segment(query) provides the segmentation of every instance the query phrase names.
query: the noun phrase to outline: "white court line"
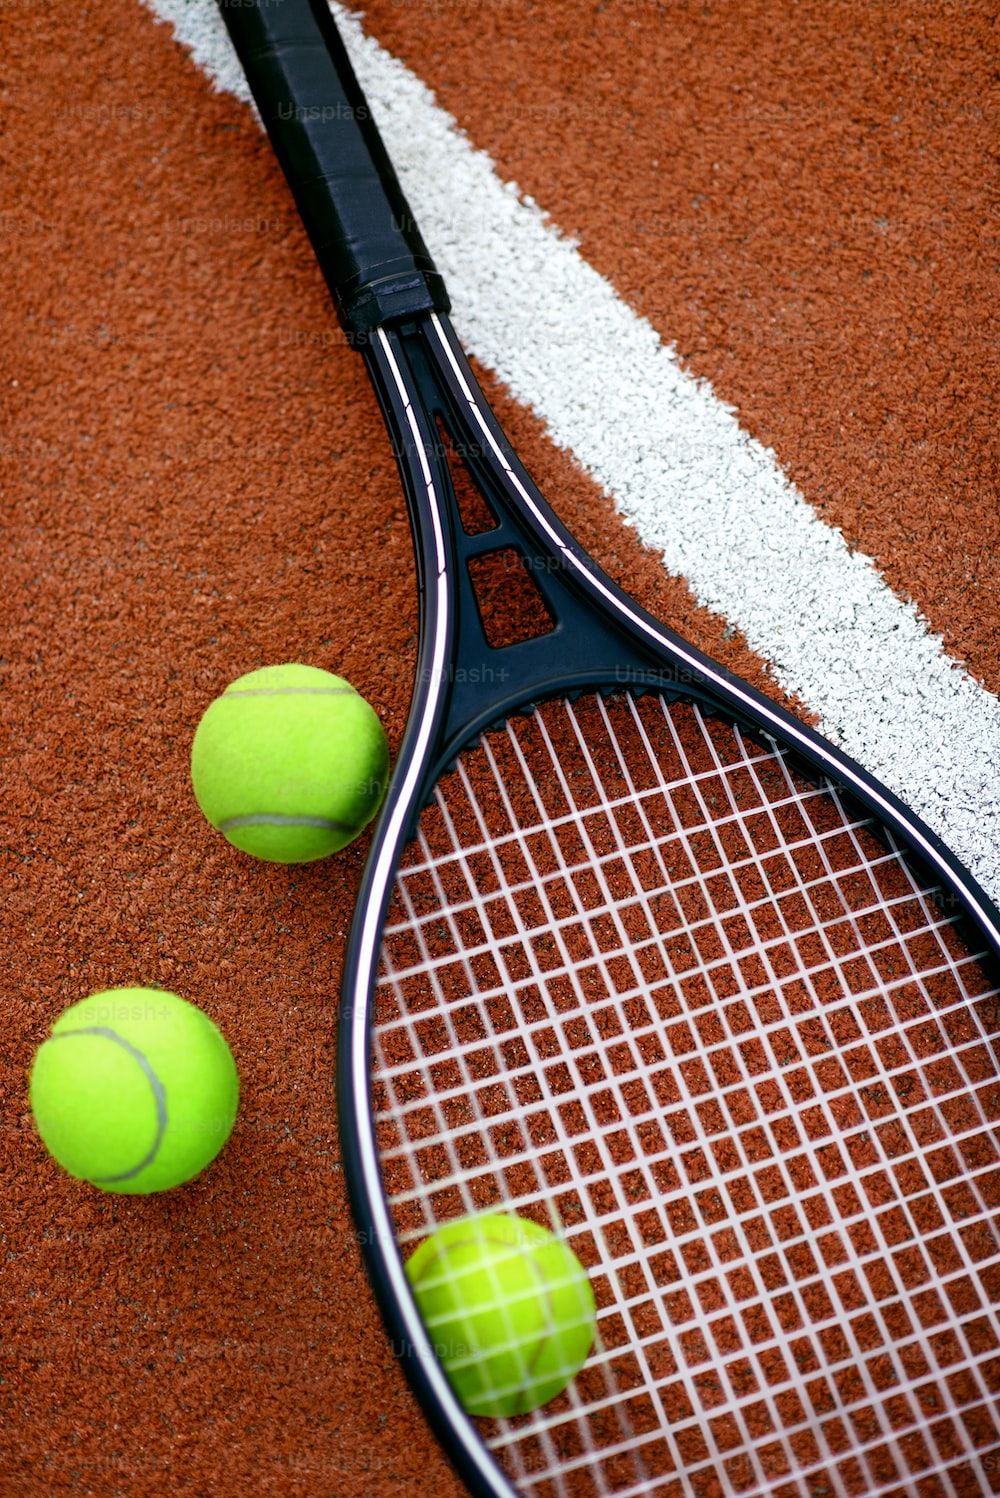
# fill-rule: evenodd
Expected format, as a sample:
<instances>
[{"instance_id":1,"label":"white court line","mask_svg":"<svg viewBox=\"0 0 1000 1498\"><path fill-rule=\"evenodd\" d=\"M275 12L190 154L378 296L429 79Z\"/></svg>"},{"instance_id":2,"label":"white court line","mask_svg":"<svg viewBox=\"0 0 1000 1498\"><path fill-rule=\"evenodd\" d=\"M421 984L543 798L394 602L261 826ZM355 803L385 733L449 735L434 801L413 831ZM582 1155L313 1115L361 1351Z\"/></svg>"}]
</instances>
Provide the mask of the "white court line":
<instances>
[{"instance_id":1,"label":"white court line","mask_svg":"<svg viewBox=\"0 0 1000 1498\"><path fill-rule=\"evenodd\" d=\"M335 4L337 21L426 240L449 286L456 329L465 346L544 421L553 442L570 453L606 492L645 545L661 552L667 569L685 579L698 601L736 624L779 682L817 714L824 732L904 799L947 841L996 900L1000 898L1000 701L949 657L913 604L894 595L869 558L850 551L840 531L822 521L782 473L775 455L741 430L735 415L706 384L686 374L652 325L633 311L515 185L501 181L488 155L475 149L421 81L362 31L358 18ZM215 86L247 101L249 92L213 0L145 0L174 31Z\"/></svg>"}]
</instances>

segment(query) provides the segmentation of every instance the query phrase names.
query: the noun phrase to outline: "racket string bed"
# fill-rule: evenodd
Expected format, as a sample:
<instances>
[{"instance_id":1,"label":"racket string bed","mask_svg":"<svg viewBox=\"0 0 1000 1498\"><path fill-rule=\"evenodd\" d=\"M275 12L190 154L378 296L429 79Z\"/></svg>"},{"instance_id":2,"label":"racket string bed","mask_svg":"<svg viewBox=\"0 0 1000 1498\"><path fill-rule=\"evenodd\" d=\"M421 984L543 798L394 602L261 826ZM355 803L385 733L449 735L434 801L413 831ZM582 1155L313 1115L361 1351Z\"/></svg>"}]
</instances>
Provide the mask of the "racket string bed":
<instances>
[{"instance_id":1,"label":"racket string bed","mask_svg":"<svg viewBox=\"0 0 1000 1498\"><path fill-rule=\"evenodd\" d=\"M836 789L803 781L781 753L688 705L627 695L547 704L483 737L439 784L398 875L385 934L373 1018L373 1085L383 1178L404 1254L441 1223L481 1210L516 1212L560 1231L588 1269L598 1302L598 1342L581 1374L557 1400L528 1416L481 1424L486 1440L520 1491L542 1494L767 1492L784 1494L987 1493L1000 1466L997 1187L997 992L916 869L845 804Z\"/></svg>"}]
</instances>

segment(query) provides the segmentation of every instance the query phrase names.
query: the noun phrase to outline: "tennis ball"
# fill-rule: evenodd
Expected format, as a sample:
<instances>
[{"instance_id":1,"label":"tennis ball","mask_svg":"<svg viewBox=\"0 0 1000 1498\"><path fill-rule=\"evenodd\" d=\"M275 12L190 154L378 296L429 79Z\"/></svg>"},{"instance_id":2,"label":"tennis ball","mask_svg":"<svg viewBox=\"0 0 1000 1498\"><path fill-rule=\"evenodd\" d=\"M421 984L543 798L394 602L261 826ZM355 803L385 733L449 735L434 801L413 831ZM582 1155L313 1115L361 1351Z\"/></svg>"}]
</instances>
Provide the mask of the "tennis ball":
<instances>
[{"instance_id":1,"label":"tennis ball","mask_svg":"<svg viewBox=\"0 0 1000 1498\"><path fill-rule=\"evenodd\" d=\"M510 1215L490 1214L451 1222L426 1239L406 1263L406 1272L434 1347L464 1408L471 1414L499 1417L525 1413L550 1401L577 1375L587 1356L595 1335L595 1300L586 1272L568 1245L535 1222Z\"/></svg>"},{"instance_id":2,"label":"tennis ball","mask_svg":"<svg viewBox=\"0 0 1000 1498\"><path fill-rule=\"evenodd\" d=\"M99 992L65 1009L35 1056L30 1077L30 1100L38 1130L48 1151L72 1175L110 1192L142 1194L173 1188L194 1176L216 1156L230 1135L237 1110L239 1083L233 1058L219 1030L201 1010L172 993L143 988L121 988Z\"/></svg>"},{"instance_id":3,"label":"tennis ball","mask_svg":"<svg viewBox=\"0 0 1000 1498\"><path fill-rule=\"evenodd\" d=\"M204 815L234 846L258 858L279 863L304 863L332 854L353 840L374 816L385 792L389 760L386 736L375 711L346 680L319 668L295 663L261 668L238 678L205 710L192 744L191 769L195 797Z\"/></svg>"}]
</instances>

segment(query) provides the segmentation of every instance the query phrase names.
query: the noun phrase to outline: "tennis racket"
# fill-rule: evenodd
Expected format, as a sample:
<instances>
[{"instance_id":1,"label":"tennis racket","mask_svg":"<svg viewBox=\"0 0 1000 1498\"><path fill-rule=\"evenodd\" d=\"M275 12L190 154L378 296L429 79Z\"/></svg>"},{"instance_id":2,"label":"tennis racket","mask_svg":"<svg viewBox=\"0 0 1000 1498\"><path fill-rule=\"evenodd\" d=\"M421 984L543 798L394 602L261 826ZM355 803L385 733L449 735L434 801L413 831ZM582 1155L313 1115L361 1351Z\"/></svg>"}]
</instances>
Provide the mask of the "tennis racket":
<instances>
[{"instance_id":1,"label":"tennis racket","mask_svg":"<svg viewBox=\"0 0 1000 1498\"><path fill-rule=\"evenodd\" d=\"M348 334L362 351L392 440L411 515L421 594L421 642L410 716L364 878L343 978L338 1103L353 1206L387 1325L424 1407L470 1489L481 1494L973 1494L1000 1487L998 1291L998 914L958 861L903 804L820 736L667 630L615 587L560 524L507 443L453 334L445 288L420 237L324 0L231 0L222 11ZM438 1226L481 1212L506 1212L557 1231L585 1266L598 1304L597 1337L582 1371L551 1403L513 1418L473 1420L458 1403L410 1292L404 1261Z\"/></svg>"}]
</instances>

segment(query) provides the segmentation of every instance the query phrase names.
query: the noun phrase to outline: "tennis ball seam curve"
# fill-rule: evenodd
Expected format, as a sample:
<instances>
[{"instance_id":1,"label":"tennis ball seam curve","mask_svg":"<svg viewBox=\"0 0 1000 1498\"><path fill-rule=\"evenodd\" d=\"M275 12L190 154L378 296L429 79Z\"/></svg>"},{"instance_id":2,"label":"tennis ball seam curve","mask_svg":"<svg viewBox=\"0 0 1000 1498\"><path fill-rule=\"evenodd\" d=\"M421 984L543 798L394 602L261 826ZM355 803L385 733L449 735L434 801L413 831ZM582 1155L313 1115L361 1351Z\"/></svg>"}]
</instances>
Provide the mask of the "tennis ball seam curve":
<instances>
[{"instance_id":1,"label":"tennis ball seam curve","mask_svg":"<svg viewBox=\"0 0 1000 1498\"><path fill-rule=\"evenodd\" d=\"M360 695L354 687L285 687L242 689L236 690L226 689L220 698L251 697L267 697L301 695L317 696L328 695Z\"/></svg>"},{"instance_id":2,"label":"tennis ball seam curve","mask_svg":"<svg viewBox=\"0 0 1000 1498\"><path fill-rule=\"evenodd\" d=\"M547 1343L555 1336L555 1318L551 1292L538 1265L533 1262L532 1248L544 1245L527 1245L513 1244L507 1239L478 1234L467 1239L451 1239L446 1248L440 1249L429 1259L424 1267L423 1275L440 1259L447 1257L447 1252L453 1248L477 1248L483 1245L512 1251L510 1255L511 1259L527 1260L527 1266L538 1282L545 1307L547 1327L540 1334L527 1363L528 1380L511 1392L514 1404L511 1414L525 1413L531 1408L534 1380L530 1377L542 1356ZM523 1401L528 1401L524 1410L520 1407Z\"/></svg>"},{"instance_id":3,"label":"tennis ball seam curve","mask_svg":"<svg viewBox=\"0 0 1000 1498\"><path fill-rule=\"evenodd\" d=\"M277 826L282 827L310 827L322 830L355 833L360 831L363 824L353 824L319 816L301 815L292 815L260 812L243 814L224 819L216 824L218 830L225 832L231 829L243 827Z\"/></svg>"},{"instance_id":4,"label":"tennis ball seam curve","mask_svg":"<svg viewBox=\"0 0 1000 1498\"><path fill-rule=\"evenodd\" d=\"M95 1184L108 1184L133 1179L155 1160L166 1131L168 1121L165 1088L146 1056L122 1036L108 1027L91 1026L53 1032L48 1038L48 1042L88 1035L105 1038L120 1046L139 1066L150 1085L156 1109L156 1133L148 1154L135 1166L124 1172L108 1176L93 1176L87 1177Z\"/></svg>"}]
</instances>

